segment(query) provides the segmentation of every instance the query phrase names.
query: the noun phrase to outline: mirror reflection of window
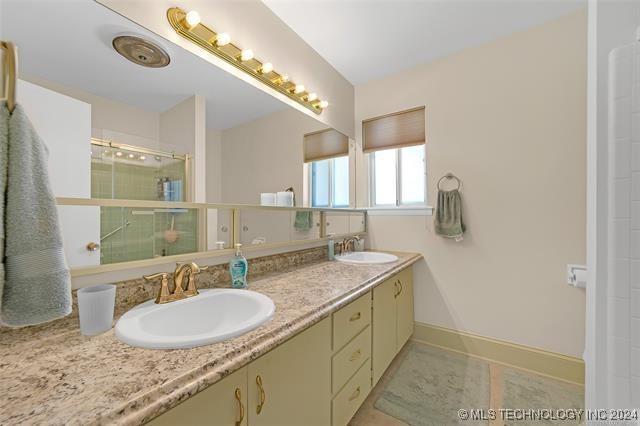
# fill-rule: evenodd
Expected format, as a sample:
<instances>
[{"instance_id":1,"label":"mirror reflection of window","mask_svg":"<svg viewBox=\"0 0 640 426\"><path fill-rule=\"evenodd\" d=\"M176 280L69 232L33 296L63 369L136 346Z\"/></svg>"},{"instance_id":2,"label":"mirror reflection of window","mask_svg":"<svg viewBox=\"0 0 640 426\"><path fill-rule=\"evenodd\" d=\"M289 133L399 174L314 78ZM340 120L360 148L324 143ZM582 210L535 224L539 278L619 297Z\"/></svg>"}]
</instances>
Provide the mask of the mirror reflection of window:
<instances>
[{"instance_id":1,"label":"mirror reflection of window","mask_svg":"<svg viewBox=\"0 0 640 426\"><path fill-rule=\"evenodd\" d=\"M303 139L304 145L304 162L308 164L310 201L312 207L345 208L349 206L349 171L348 138L334 129L327 129L322 131L306 134Z\"/></svg>"},{"instance_id":2,"label":"mirror reflection of window","mask_svg":"<svg viewBox=\"0 0 640 426\"><path fill-rule=\"evenodd\" d=\"M311 192L311 203L312 207L345 208L349 206L349 156L345 156L326 160L311 162L310 172Z\"/></svg>"}]
</instances>

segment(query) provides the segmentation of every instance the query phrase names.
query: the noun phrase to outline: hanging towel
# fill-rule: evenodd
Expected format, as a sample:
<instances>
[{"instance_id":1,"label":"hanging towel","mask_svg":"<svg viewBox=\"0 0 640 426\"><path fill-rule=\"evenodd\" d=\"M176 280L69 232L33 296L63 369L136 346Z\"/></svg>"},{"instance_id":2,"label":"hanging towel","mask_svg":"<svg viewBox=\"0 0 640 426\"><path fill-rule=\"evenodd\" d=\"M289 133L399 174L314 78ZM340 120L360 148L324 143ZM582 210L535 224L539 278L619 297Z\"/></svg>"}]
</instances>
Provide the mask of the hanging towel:
<instances>
[{"instance_id":1,"label":"hanging towel","mask_svg":"<svg viewBox=\"0 0 640 426\"><path fill-rule=\"evenodd\" d=\"M313 225L313 211L297 211L295 217L294 228L298 231L307 231L311 229Z\"/></svg>"},{"instance_id":2,"label":"hanging towel","mask_svg":"<svg viewBox=\"0 0 640 426\"><path fill-rule=\"evenodd\" d=\"M462 218L462 205L461 196L459 190L455 189L447 191L439 190L438 193L437 203L434 222L435 232L442 237L455 239L457 241L462 241L465 228Z\"/></svg>"},{"instance_id":3,"label":"hanging towel","mask_svg":"<svg viewBox=\"0 0 640 426\"><path fill-rule=\"evenodd\" d=\"M3 198L4 220L2 226L4 238L4 279L0 284L1 301L0 310L0 322L9 326L24 326L38 324L71 314L71 285L69 271L65 260L55 200L49 184L46 147L35 131L21 106L17 105L11 115L4 104L0 106L0 140L3 147L0 151L0 173L3 177L0 184L4 186Z\"/></svg>"}]
</instances>

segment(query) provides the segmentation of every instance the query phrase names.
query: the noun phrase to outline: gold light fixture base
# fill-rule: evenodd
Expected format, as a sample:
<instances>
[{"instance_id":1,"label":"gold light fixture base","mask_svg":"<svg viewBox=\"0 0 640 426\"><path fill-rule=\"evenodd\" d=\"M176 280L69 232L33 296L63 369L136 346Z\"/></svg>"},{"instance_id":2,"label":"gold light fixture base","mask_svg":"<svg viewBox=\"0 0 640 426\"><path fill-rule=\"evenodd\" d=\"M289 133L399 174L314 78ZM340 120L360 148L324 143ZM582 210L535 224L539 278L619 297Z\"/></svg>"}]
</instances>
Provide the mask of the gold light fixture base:
<instances>
[{"instance_id":1,"label":"gold light fixture base","mask_svg":"<svg viewBox=\"0 0 640 426\"><path fill-rule=\"evenodd\" d=\"M266 73L261 73L262 62L254 58L245 61L239 60L242 50L232 42L219 47L215 42L217 33L205 25L200 23L190 28L185 21L186 13L183 9L176 7L167 10L167 17L170 24L178 34L251 76L317 114L322 114L321 99L310 101L306 100L309 94L307 91L293 94L296 84L284 78L283 74L273 71Z\"/></svg>"}]
</instances>

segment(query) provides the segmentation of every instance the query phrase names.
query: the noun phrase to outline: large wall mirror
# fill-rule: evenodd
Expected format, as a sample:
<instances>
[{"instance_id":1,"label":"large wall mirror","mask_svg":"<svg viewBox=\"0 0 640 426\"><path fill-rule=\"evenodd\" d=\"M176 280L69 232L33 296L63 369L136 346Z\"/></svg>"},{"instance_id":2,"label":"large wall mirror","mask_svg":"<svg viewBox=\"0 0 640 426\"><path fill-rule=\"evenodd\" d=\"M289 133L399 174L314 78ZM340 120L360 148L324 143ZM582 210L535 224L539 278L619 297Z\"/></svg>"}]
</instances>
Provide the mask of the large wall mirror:
<instances>
[{"instance_id":1,"label":"large wall mirror","mask_svg":"<svg viewBox=\"0 0 640 426\"><path fill-rule=\"evenodd\" d=\"M218 249L230 249L235 242L251 245L311 240L333 233L364 232L364 213L343 213L331 218L318 209L348 208L354 204L350 192L349 139L311 116L299 111L96 2L51 1L38 3L36 14L30 1L3 4L2 36L18 45L20 57L18 98L49 149L49 169L54 193L58 200L67 255L71 268L92 267ZM239 205L273 204L268 195L289 189L291 208L243 209Z\"/></svg>"}]
</instances>

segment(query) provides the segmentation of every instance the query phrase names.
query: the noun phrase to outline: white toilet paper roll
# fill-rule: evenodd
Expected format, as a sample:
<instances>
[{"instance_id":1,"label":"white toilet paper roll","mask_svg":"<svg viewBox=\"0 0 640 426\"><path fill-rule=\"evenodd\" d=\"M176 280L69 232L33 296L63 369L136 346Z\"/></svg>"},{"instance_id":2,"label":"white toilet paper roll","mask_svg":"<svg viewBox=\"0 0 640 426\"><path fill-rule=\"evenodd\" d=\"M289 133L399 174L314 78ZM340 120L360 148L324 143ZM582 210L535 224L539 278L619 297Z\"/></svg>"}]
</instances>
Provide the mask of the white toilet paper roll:
<instances>
[{"instance_id":1,"label":"white toilet paper roll","mask_svg":"<svg viewBox=\"0 0 640 426\"><path fill-rule=\"evenodd\" d=\"M587 275L587 271L578 269L576 270L575 271L575 282L574 286L577 288L586 288Z\"/></svg>"},{"instance_id":2,"label":"white toilet paper roll","mask_svg":"<svg viewBox=\"0 0 640 426\"><path fill-rule=\"evenodd\" d=\"M268 206L275 206L276 204L276 194L274 193L261 193L260 195L261 205Z\"/></svg>"},{"instance_id":3,"label":"white toilet paper roll","mask_svg":"<svg viewBox=\"0 0 640 426\"><path fill-rule=\"evenodd\" d=\"M276 197L276 205L279 206L293 207L294 206L293 201L293 192L277 192Z\"/></svg>"}]
</instances>

